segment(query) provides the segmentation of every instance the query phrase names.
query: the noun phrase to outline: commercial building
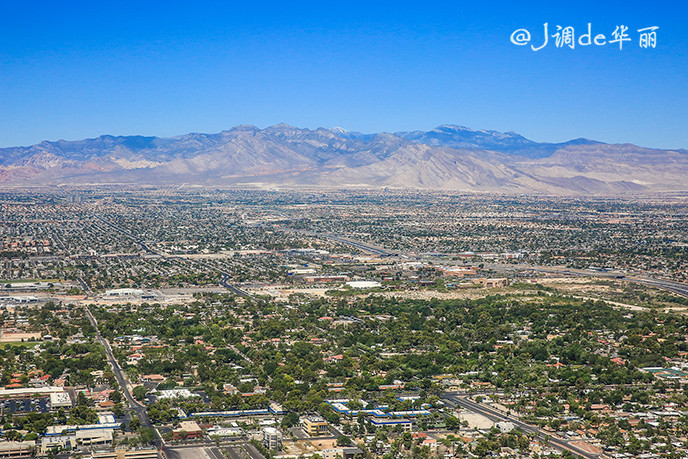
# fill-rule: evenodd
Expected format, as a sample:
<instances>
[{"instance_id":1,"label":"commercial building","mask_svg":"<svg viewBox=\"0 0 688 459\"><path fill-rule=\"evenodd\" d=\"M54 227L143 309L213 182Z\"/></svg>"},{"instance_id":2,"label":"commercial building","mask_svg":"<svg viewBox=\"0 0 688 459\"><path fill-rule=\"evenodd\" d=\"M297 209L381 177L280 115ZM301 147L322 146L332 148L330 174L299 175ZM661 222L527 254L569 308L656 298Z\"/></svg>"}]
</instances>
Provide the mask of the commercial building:
<instances>
[{"instance_id":1,"label":"commercial building","mask_svg":"<svg viewBox=\"0 0 688 459\"><path fill-rule=\"evenodd\" d=\"M68 434L71 434L77 431L84 431L88 430L92 431L106 429L113 431L120 428L122 424L115 422L106 422L108 423L103 423L83 425L61 425L47 426L45 436L56 436Z\"/></svg>"},{"instance_id":2,"label":"commercial building","mask_svg":"<svg viewBox=\"0 0 688 459\"><path fill-rule=\"evenodd\" d=\"M212 439L216 437L224 438L231 437L240 437L244 435L244 431L238 427L224 427L216 425L207 429L206 434L209 439Z\"/></svg>"},{"instance_id":3,"label":"commercial building","mask_svg":"<svg viewBox=\"0 0 688 459\"><path fill-rule=\"evenodd\" d=\"M509 283L507 279L503 278L495 278L491 279L481 278L479 279L474 279L473 282L487 288L500 288L507 287Z\"/></svg>"},{"instance_id":4,"label":"commercial building","mask_svg":"<svg viewBox=\"0 0 688 459\"><path fill-rule=\"evenodd\" d=\"M64 387L48 386L50 387L41 387L37 388L31 387L7 389L0 389L0 398L32 398L36 395L43 397L48 396L52 393L64 393Z\"/></svg>"},{"instance_id":5,"label":"commercial building","mask_svg":"<svg viewBox=\"0 0 688 459\"><path fill-rule=\"evenodd\" d=\"M156 394L157 398L162 399L172 399L179 398L183 399L185 398L200 397L200 395L195 394L185 388L178 389L171 389L159 390Z\"/></svg>"},{"instance_id":6,"label":"commercial building","mask_svg":"<svg viewBox=\"0 0 688 459\"><path fill-rule=\"evenodd\" d=\"M413 426L413 421L406 419L374 419L370 420L372 424L377 427L384 426L394 426L398 425L402 427L405 431L411 431Z\"/></svg>"},{"instance_id":7,"label":"commercial building","mask_svg":"<svg viewBox=\"0 0 688 459\"><path fill-rule=\"evenodd\" d=\"M282 446L282 434L277 428L271 427L265 427L262 429L263 437L263 444L267 449L272 450L281 450Z\"/></svg>"},{"instance_id":8,"label":"commercial building","mask_svg":"<svg viewBox=\"0 0 688 459\"><path fill-rule=\"evenodd\" d=\"M202 437L202 430L198 424L194 421L180 421L180 427L172 431L173 437L174 440L185 439L196 439Z\"/></svg>"},{"instance_id":9,"label":"commercial building","mask_svg":"<svg viewBox=\"0 0 688 459\"><path fill-rule=\"evenodd\" d=\"M93 427L75 430L74 426L50 426L45 436L41 437L40 442L40 452L44 455L51 451L75 449L78 446L107 446L112 444L114 436L114 428L107 426L108 427L97 428L97 424ZM51 429L51 427L57 427L57 429Z\"/></svg>"},{"instance_id":10,"label":"commercial building","mask_svg":"<svg viewBox=\"0 0 688 459\"><path fill-rule=\"evenodd\" d=\"M62 407L72 407L72 402L70 397L67 392L55 392L50 394L50 405L51 409L56 409Z\"/></svg>"},{"instance_id":11,"label":"commercial building","mask_svg":"<svg viewBox=\"0 0 688 459\"><path fill-rule=\"evenodd\" d=\"M91 453L91 459L158 459L160 456L159 450L152 448L146 448L144 449L131 450L123 449L112 451L98 451Z\"/></svg>"},{"instance_id":12,"label":"commercial building","mask_svg":"<svg viewBox=\"0 0 688 459\"><path fill-rule=\"evenodd\" d=\"M336 283L345 282L349 280L349 276L339 275L321 275L319 276L305 276L303 280L307 283Z\"/></svg>"},{"instance_id":13,"label":"commercial building","mask_svg":"<svg viewBox=\"0 0 688 459\"><path fill-rule=\"evenodd\" d=\"M139 297L143 295L144 291L140 289L124 288L116 289L106 290L102 297L107 298L122 298Z\"/></svg>"},{"instance_id":14,"label":"commercial building","mask_svg":"<svg viewBox=\"0 0 688 459\"><path fill-rule=\"evenodd\" d=\"M44 436L40 438L40 452L43 456L47 454L51 451L55 452L53 451L68 449L72 449L74 446L76 441L74 437L70 435L53 435L49 436Z\"/></svg>"},{"instance_id":15,"label":"commercial building","mask_svg":"<svg viewBox=\"0 0 688 459\"><path fill-rule=\"evenodd\" d=\"M381 287L381 283L376 281L351 281L346 283L346 285L350 286L352 288L359 289L374 288Z\"/></svg>"},{"instance_id":16,"label":"commercial building","mask_svg":"<svg viewBox=\"0 0 688 459\"><path fill-rule=\"evenodd\" d=\"M90 429L78 430L73 434L77 445L90 446L98 446L111 445L113 440L113 429L104 428L102 429Z\"/></svg>"},{"instance_id":17,"label":"commercial building","mask_svg":"<svg viewBox=\"0 0 688 459\"><path fill-rule=\"evenodd\" d=\"M301 420L302 425L305 431L308 435L315 436L329 433L328 425L324 418L315 415L311 415L303 418Z\"/></svg>"},{"instance_id":18,"label":"commercial building","mask_svg":"<svg viewBox=\"0 0 688 459\"><path fill-rule=\"evenodd\" d=\"M22 441L20 442L0 442L0 458L28 458L35 457L36 444L32 441Z\"/></svg>"}]
</instances>

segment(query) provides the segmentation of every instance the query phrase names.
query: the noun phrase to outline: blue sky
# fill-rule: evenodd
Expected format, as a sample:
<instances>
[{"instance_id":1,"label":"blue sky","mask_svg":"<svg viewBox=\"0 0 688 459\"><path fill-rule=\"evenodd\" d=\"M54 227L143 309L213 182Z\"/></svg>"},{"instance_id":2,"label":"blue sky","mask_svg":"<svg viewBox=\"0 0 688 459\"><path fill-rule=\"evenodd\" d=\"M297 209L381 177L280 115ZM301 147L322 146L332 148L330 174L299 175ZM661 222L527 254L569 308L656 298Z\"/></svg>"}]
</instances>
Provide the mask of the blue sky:
<instances>
[{"instance_id":1,"label":"blue sky","mask_svg":"<svg viewBox=\"0 0 688 459\"><path fill-rule=\"evenodd\" d=\"M528 2L291 2L175 1L51 2L13 1L0 1L0 146L27 145L43 140L78 139L106 134L171 136L192 132L217 132L243 123L264 127L281 122L308 128L339 126L365 132L429 129L441 124L457 124L474 128L516 132L537 141L563 141L579 137L665 148L688 148L688 4L682 1ZM609 40L616 25L627 25L630 39L620 51L616 44L556 48L553 37L541 51L512 44L509 37L515 29L528 28L536 45L541 45L545 21L553 34L557 25L573 27L578 36L591 22L593 35L603 33ZM642 49L638 44L637 28L657 26L657 48Z\"/></svg>"}]
</instances>

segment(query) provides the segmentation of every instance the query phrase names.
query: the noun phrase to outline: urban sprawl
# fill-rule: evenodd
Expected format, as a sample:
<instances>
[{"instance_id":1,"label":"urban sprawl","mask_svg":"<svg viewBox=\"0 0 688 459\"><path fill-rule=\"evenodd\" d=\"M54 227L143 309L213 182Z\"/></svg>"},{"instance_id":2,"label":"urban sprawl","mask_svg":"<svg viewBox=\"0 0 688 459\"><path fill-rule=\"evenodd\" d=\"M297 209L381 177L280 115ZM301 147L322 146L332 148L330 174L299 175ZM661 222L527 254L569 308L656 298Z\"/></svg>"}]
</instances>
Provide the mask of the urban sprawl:
<instances>
[{"instance_id":1,"label":"urban sprawl","mask_svg":"<svg viewBox=\"0 0 688 459\"><path fill-rule=\"evenodd\" d=\"M391 190L236 190L65 186L57 190L26 189L0 192L0 458L327 458L680 458L688 457L688 195L615 198L577 198L485 195Z\"/></svg>"}]
</instances>

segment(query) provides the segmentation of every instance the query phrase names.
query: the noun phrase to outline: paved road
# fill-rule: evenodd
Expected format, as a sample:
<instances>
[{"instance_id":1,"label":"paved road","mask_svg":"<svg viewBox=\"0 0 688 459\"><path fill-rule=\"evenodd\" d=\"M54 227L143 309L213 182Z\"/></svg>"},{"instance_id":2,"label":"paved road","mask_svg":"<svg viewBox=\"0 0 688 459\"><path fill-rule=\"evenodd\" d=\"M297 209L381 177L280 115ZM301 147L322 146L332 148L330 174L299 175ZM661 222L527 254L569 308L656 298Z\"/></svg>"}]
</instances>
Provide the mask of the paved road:
<instances>
[{"instance_id":1,"label":"paved road","mask_svg":"<svg viewBox=\"0 0 688 459\"><path fill-rule=\"evenodd\" d=\"M252 364L252 365L255 364L253 361L237 348L236 347L235 345L231 344L229 344L230 348L245 360ZM268 377L270 379L271 379L269 375Z\"/></svg>"},{"instance_id":2,"label":"paved road","mask_svg":"<svg viewBox=\"0 0 688 459\"><path fill-rule=\"evenodd\" d=\"M133 239L143 250L152 254L158 255L162 256L163 255L149 248L142 239L128 231L112 223L104 218L100 216L96 215L95 218L96 218L105 224L117 231L124 234L129 237Z\"/></svg>"},{"instance_id":3,"label":"paved road","mask_svg":"<svg viewBox=\"0 0 688 459\"><path fill-rule=\"evenodd\" d=\"M222 452L216 448L212 448L200 446L195 447L173 447L167 448L166 453L167 459L224 459Z\"/></svg>"},{"instance_id":4,"label":"paved road","mask_svg":"<svg viewBox=\"0 0 688 459\"><path fill-rule=\"evenodd\" d=\"M115 357L109 342L100 334L97 322L95 318L88 307L85 307L86 313L91 323L96 330L96 338L103 346L106 352L107 357L116 378L128 403L130 409L135 412L140 422L142 427L148 428L152 428L156 435L154 442L157 448L163 447L164 443L158 431L153 426L148 417L146 408L132 397L131 390L132 386Z\"/></svg>"},{"instance_id":5,"label":"paved road","mask_svg":"<svg viewBox=\"0 0 688 459\"><path fill-rule=\"evenodd\" d=\"M220 449L216 447L211 447L213 448L206 448L206 453L209 457L211 459L225 459L224 455Z\"/></svg>"},{"instance_id":6,"label":"paved road","mask_svg":"<svg viewBox=\"0 0 688 459\"><path fill-rule=\"evenodd\" d=\"M453 394L444 394L443 398L471 411L475 412L484 416L494 422L509 421L525 432L529 432L534 434L542 439L549 436L549 444L561 451L567 450L581 457L588 459L597 459L600 455L587 452L573 445L568 441L552 437L549 433L543 431L537 427L523 422L485 404L476 402L465 396L461 396Z\"/></svg>"},{"instance_id":7,"label":"paved road","mask_svg":"<svg viewBox=\"0 0 688 459\"><path fill-rule=\"evenodd\" d=\"M230 283L230 278L229 274L222 273L222 277L218 284L232 291L240 296L247 297L251 297L248 293L242 289Z\"/></svg>"},{"instance_id":8,"label":"paved road","mask_svg":"<svg viewBox=\"0 0 688 459\"><path fill-rule=\"evenodd\" d=\"M196 446L194 447L167 447L165 453L168 459L226 459L226 458L221 449L217 447L210 447ZM244 458L249 457L245 455Z\"/></svg>"},{"instance_id":9,"label":"paved road","mask_svg":"<svg viewBox=\"0 0 688 459\"><path fill-rule=\"evenodd\" d=\"M688 285L682 283L653 278L646 277L642 276L629 276L624 279L634 282L639 283L658 288L671 291L679 294L684 296L688 296Z\"/></svg>"},{"instance_id":10,"label":"paved road","mask_svg":"<svg viewBox=\"0 0 688 459\"><path fill-rule=\"evenodd\" d=\"M327 233L321 233L305 230L281 227L270 226L270 229L275 231L288 232L309 236L327 239L356 248L365 252L385 257L398 256L400 255L396 252L390 251L380 246L376 246L336 235ZM267 225L262 224L255 225L253 226L263 227Z\"/></svg>"},{"instance_id":11,"label":"paved road","mask_svg":"<svg viewBox=\"0 0 688 459\"><path fill-rule=\"evenodd\" d=\"M265 458L252 444L248 443L245 446L245 450L248 454L251 459L265 459Z\"/></svg>"},{"instance_id":12,"label":"paved road","mask_svg":"<svg viewBox=\"0 0 688 459\"><path fill-rule=\"evenodd\" d=\"M233 447L228 447L226 450L228 453L231 459L246 459L247 455L241 447L237 447L231 446Z\"/></svg>"},{"instance_id":13,"label":"paved road","mask_svg":"<svg viewBox=\"0 0 688 459\"><path fill-rule=\"evenodd\" d=\"M231 446L225 449L228 453L231 459L266 459L251 443L247 443L240 446Z\"/></svg>"},{"instance_id":14,"label":"paved road","mask_svg":"<svg viewBox=\"0 0 688 459\"><path fill-rule=\"evenodd\" d=\"M684 296L688 296L688 284L662 279L655 278L647 276L631 274L627 275L623 273L612 271L599 271L561 267L553 267L521 265L510 265L515 269L530 269L539 272L559 274L572 276L587 277L622 279L629 282L638 283L673 292Z\"/></svg>"},{"instance_id":15,"label":"paved road","mask_svg":"<svg viewBox=\"0 0 688 459\"><path fill-rule=\"evenodd\" d=\"M290 428L289 427L290 432L299 440L309 439L310 437L303 429L302 427L298 426L294 426Z\"/></svg>"},{"instance_id":16,"label":"paved road","mask_svg":"<svg viewBox=\"0 0 688 459\"><path fill-rule=\"evenodd\" d=\"M86 297L87 299L89 295L92 294L92 291L90 287L81 277L78 277L77 280L86 294L87 295Z\"/></svg>"},{"instance_id":17,"label":"paved road","mask_svg":"<svg viewBox=\"0 0 688 459\"><path fill-rule=\"evenodd\" d=\"M56 231L52 230L51 229L51 234L52 238L61 249L66 253L68 252L66 247L62 239L57 235Z\"/></svg>"}]
</instances>

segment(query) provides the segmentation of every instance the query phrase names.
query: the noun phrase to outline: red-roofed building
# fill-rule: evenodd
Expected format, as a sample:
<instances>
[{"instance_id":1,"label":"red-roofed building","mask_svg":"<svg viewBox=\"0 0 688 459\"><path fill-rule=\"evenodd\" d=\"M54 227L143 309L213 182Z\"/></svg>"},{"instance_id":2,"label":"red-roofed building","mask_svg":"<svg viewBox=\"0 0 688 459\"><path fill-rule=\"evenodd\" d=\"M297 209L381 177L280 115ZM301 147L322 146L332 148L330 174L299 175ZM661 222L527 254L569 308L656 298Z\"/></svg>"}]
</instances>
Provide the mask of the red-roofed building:
<instances>
[{"instance_id":1,"label":"red-roofed building","mask_svg":"<svg viewBox=\"0 0 688 459\"><path fill-rule=\"evenodd\" d=\"M343 355L341 354L337 354L339 355L334 355L323 359L325 363L326 362L335 362L343 360Z\"/></svg>"}]
</instances>

